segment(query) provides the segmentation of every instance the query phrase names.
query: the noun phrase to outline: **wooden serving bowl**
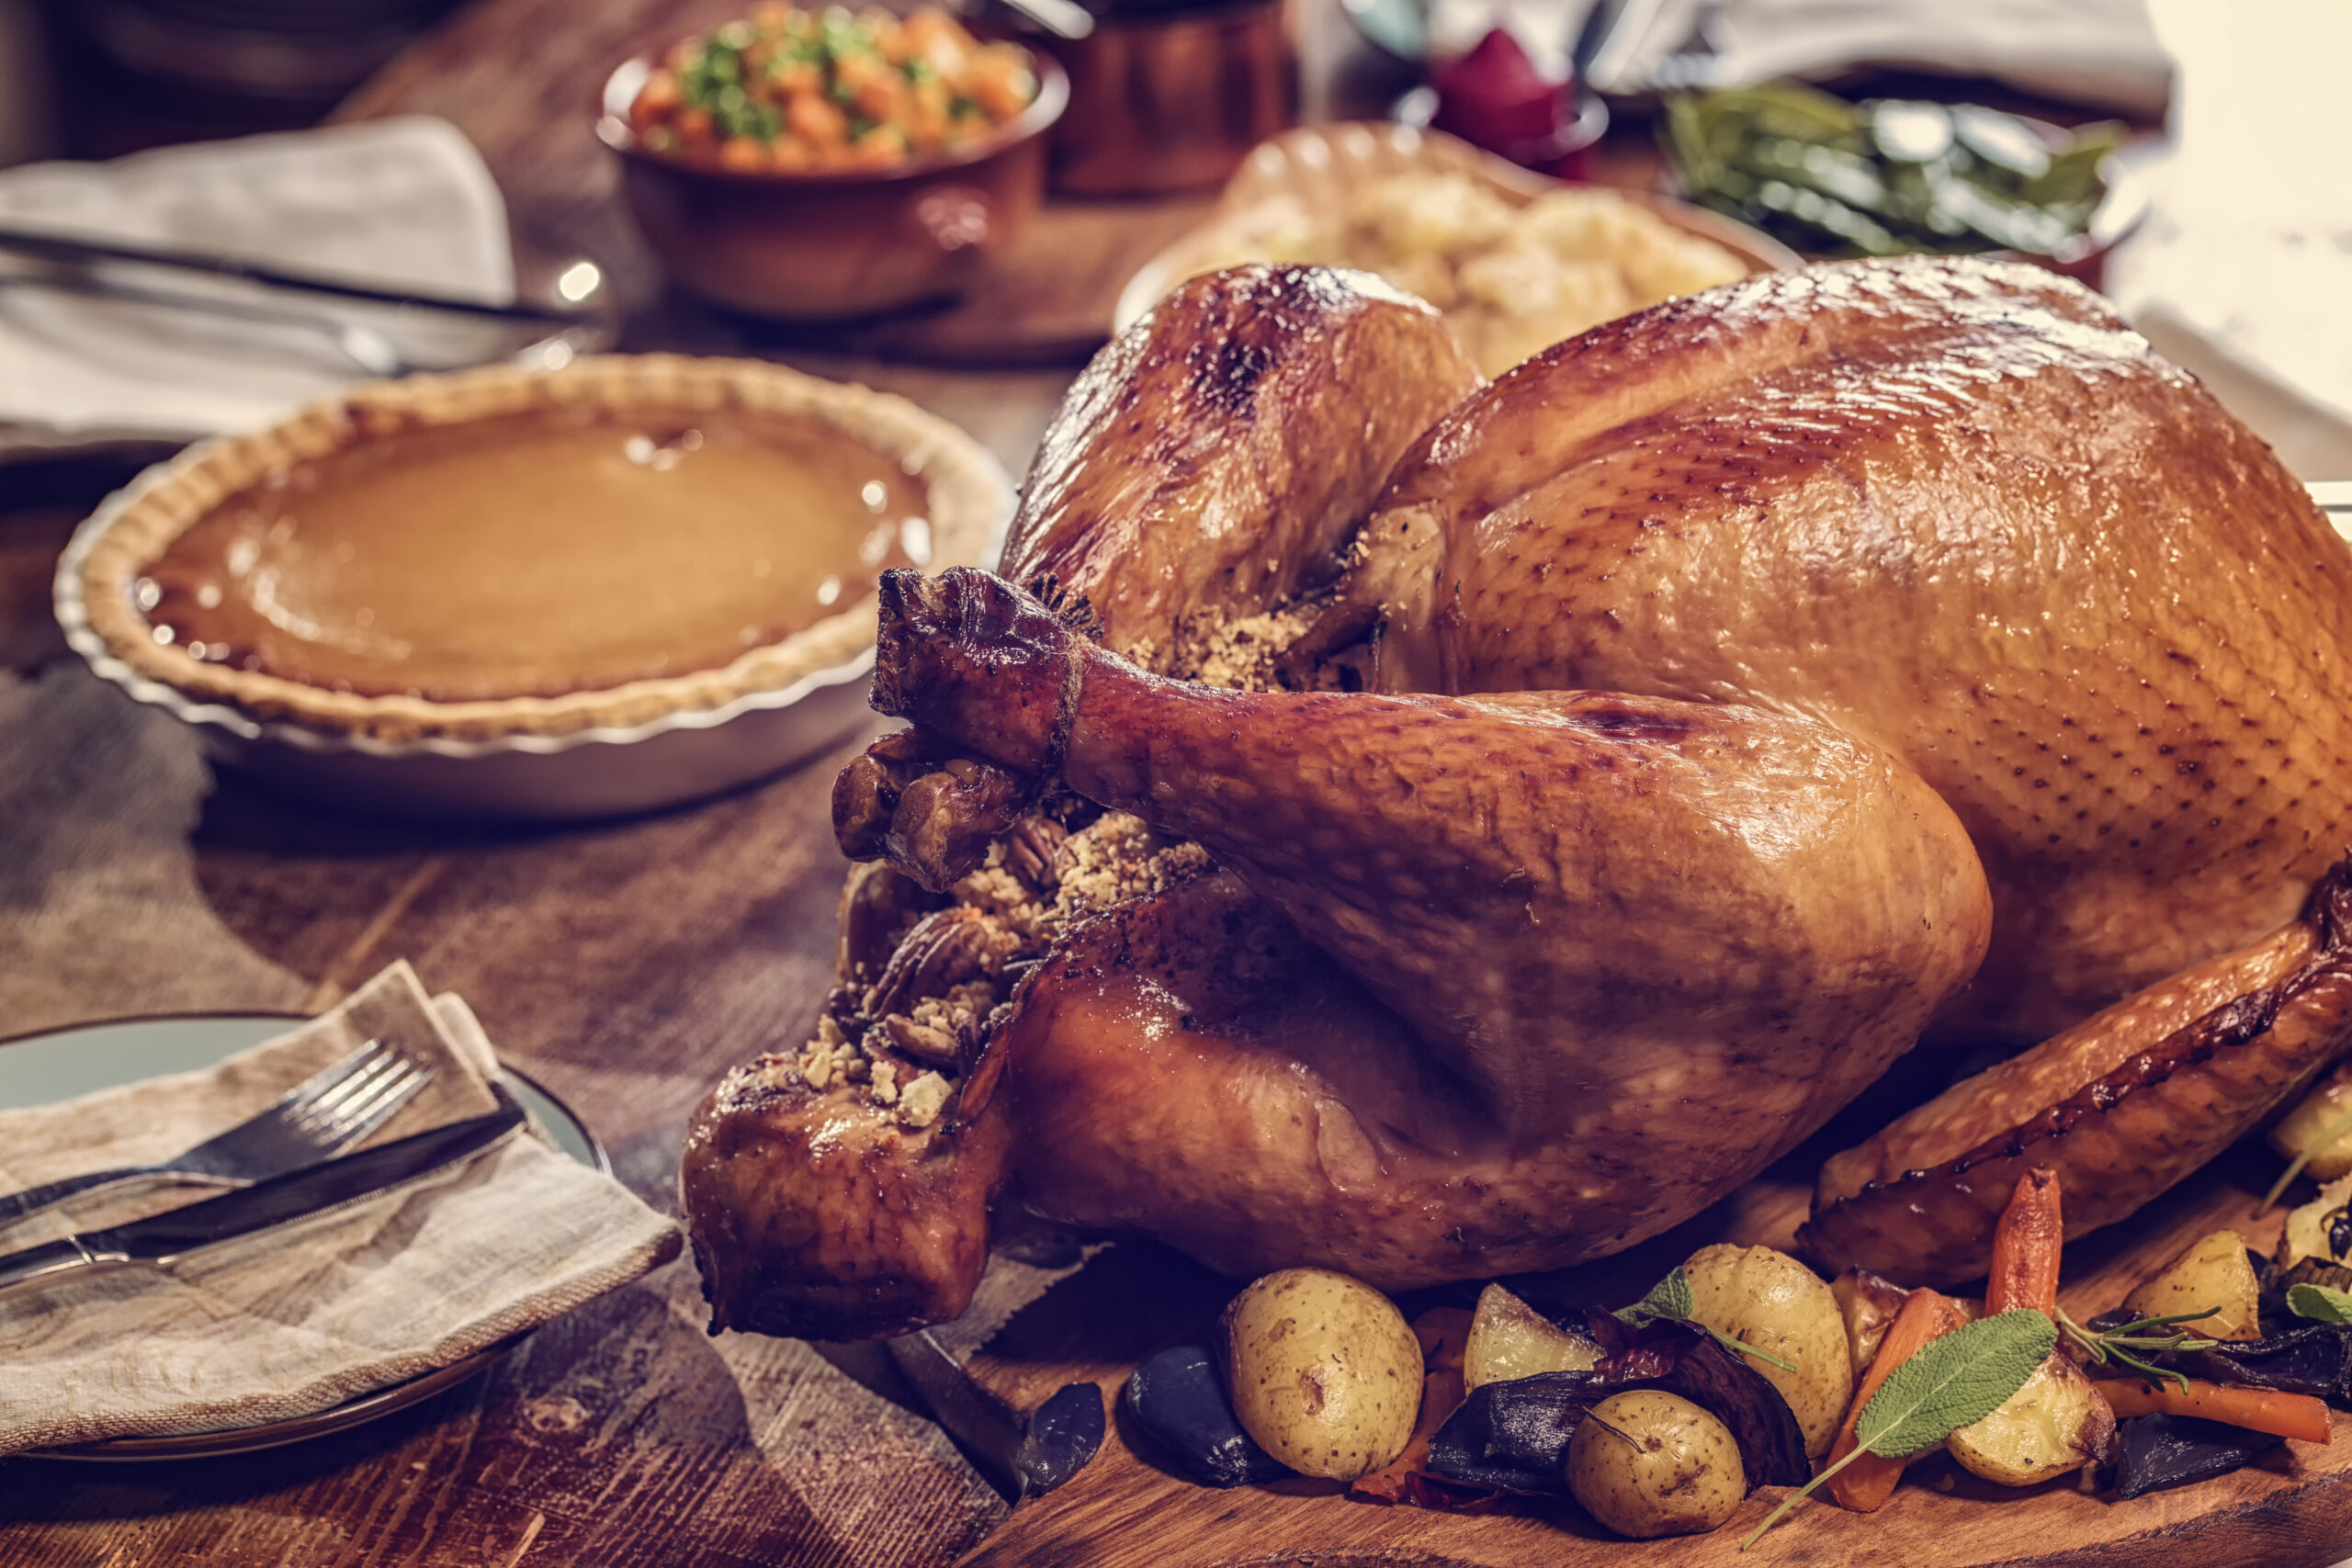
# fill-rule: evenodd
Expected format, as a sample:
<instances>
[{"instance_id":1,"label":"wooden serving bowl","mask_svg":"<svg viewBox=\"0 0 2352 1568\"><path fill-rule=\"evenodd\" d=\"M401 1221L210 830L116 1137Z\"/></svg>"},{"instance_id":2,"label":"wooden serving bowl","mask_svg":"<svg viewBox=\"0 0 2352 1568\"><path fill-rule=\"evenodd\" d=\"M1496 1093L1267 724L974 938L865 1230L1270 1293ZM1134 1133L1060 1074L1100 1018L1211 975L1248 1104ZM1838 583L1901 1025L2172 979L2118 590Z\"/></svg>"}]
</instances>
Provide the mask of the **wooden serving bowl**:
<instances>
[{"instance_id":1,"label":"wooden serving bowl","mask_svg":"<svg viewBox=\"0 0 2352 1568\"><path fill-rule=\"evenodd\" d=\"M695 295L749 314L800 321L851 320L948 298L961 291L1040 204L1045 187L1048 132L1069 104L1069 78L1052 60L1032 50L1039 92L1023 112L973 146L878 171L740 172L665 156L642 147L628 112L655 64L651 56L637 56L616 67L605 85L596 134L621 158L623 191L639 227L674 281Z\"/></svg>"},{"instance_id":2,"label":"wooden serving bowl","mask_svg":"<svg viewBox=\"0 0 2352 1568\"><path fill-rule=\"evenodd\" d=\"M1182 281L1250 248L1253 238L1283 229L1302 214L1318 219L1344 210L1361 186L1410 170L1461 172L1520 207L1564 183L1510 164L1445 132L1391 122L1363 121L1292 130L1258 145L1231 177L1211 216L1148 261L1123 289L1114 310L1114 330L1124 330ZM1798 254L1758 230L1686 202L1638 190L1612 187L1617 195L1648 209L1675 228L1715 243L1757 272L1796 269L1804 264Z\"/></svg>"}]
</instances>

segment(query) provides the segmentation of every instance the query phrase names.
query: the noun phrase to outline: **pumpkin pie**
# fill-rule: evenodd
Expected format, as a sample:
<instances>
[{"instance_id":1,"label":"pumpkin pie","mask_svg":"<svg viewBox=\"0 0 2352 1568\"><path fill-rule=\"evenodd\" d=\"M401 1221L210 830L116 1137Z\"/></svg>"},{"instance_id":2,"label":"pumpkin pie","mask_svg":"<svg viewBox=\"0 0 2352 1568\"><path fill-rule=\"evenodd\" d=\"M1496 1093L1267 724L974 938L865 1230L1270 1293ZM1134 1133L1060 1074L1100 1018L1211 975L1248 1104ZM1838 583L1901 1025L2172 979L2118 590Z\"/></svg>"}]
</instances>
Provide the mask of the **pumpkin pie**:
<instances>
[{"instance_id":1,"label":"pumpkin pie","mask_svg":"<svg viewBox=\"0 0 2352 1568\"><path fill-rule=\"evenodd\" d=\"M874 640L876 581L885 569L976 562L989 550L1012 504L1002 470L969 438L902 400L757 363L655 355L589 357L554 373L504 367L361 387L263 433L196 447L113 513L69 567L87 626L129 670L198 701L375 744L562 735L633 727L774 690L862 658Z\"/></svg>"}]
</instances>

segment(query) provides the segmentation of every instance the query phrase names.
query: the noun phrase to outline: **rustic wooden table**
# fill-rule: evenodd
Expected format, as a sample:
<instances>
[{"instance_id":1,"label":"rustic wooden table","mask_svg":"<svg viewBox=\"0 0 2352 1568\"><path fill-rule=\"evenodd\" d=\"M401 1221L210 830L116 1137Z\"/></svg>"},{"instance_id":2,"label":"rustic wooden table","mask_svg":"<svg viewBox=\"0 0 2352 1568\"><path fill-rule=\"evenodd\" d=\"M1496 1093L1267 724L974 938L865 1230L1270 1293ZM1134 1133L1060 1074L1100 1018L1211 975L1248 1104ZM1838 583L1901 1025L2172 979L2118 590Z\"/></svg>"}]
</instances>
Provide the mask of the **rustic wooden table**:
<instances>
[{"instance_id":1,"label":"rustic wooden table","mask_svg":"<svg viewBox=\"0 0 2352 1568\"><path fill-rule=\"evenodd\" d=\"M175 1010L316 1008L395 956L472 1003L503 1052L571 1103L605 1141L622 1180L673 1213L676 1156L692 1106L729 1065L807 1026L828 981L841 863L828 827L830 779L853 749L736 796L644 819L563 831L479 833L373 825L289 803L226 773L211 785L187 741L91 682L49 625L47 581L69 528L127 469L96 461L11 473L0 489L0 1037L79 1020ZM363 1431L249 1457L124 1468L22 1460L0 1463L0 1564L390 1564L505 1568L520 1562L935 1565L954 1561L1002 1517L1005 1504L927 1418L878 1351L705 1334L691 1264L679 1263L543 1329L487 1376ZM633 309L628 346L779 354L718 318L662 304L656 275L614 199L613 169L587 129L594 87L615 59L741 11L740 0L486 0L403 57L342 111L350 118L423 110L454 119L477 141L508 197L526 258L594 255ZM786 351L805 368L901 392L971 431L1018 475L1075 367L943 370Z\"/></svg>"},{"instance_id":2,"label":"rustic wooden table","mask_svg":"<svg viewBox=\"0 0 2352 1568\"><path fill-rule=\"evenodd\" d=\"M471 1002L503 1052L579 1110L608 1145L622 1180L673 1212L675 1156L691 1107L729 1064L805 1028L827 981L840 869L827 822L830 779L852 748L736 796L637 820L547 832L471 832L373 824L283 800L232 774L211 779L184 730L96 685L56 638L46 592L56 552L75 520L128 471L103 460L17 471L0 496L0 1036L89 1019L187 1010L316 1009L395 956ZM100 1564L253 1564L506 1568L523 1562L946 1564L981 1542L1006 1507L875 1351L705 1335L691 1266L682 1262L544 1329L485 1377L353 1434L243 1458L115 1468L27 1460L0 1461L0 1568ZM661 298L658 276L616 203L613 166L590 136L585 108L610 62L741 10L741 0L479 0L356 95L343 114L438 113L473 137L505 192L526 261L595 257L631 311L626 346L759 353L902 393L969 430L1018 474L1075 367L1066 361L1014 369L888 362L758 332ZM1179 207L1099 213L1050 237L1092 244L1069 310L1106 310L1133 253L1185 215ZM1309 112L1346 111L1387 88L1377 68L1308 30Z\"/></svg>"}]
</instances>

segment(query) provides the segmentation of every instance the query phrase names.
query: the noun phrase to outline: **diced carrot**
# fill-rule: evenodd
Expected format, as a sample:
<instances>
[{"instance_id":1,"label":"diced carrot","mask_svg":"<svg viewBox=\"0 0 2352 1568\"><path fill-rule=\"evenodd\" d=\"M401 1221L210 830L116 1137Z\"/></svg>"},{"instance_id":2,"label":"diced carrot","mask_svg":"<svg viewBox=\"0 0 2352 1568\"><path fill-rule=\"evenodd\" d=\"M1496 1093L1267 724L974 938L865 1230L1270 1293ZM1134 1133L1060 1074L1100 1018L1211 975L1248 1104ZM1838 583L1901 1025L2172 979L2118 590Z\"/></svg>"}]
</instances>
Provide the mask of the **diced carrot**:
<instances>
[{"instance_id":1,"label":"diced carrot","mask_svg":"<svg viewBox=\"0 0 2352 1568\"><path fill-rule=\"evenodd\" d=\"M2059 1177L2052 1168L2035 1167L2022 1175L1995 1232L1984 1310L1986 1317L2018 1308L2032 1308L2054 1318L2057 1310L2059 1273L2064 1237Z\"/></svg>"},{"instance_id":2,"label":"diced carrot","mask_svg":"<svg viewBox=\"0 0 2352 1568\"><path fill-rule=\"evenodd\" d=\"M846 113L818 91L793 93L786 103L786 124L794 136L816 149L829 149L847 144L849 127Z\"/></svg>"},{"instance_id":3,"label":"diced carrot","mask_svg":"<svg viewBox=\"0 0 2352 1568\"><path fill-rule=\"evenodd\" d=\"M2171 1380L2154 1385L2136 1378L2106 1380L2096 1384L2120 1419L2155 1413L2200 1417L2277 1436L2321 1444L2330 1443L2332 1432L2327 1404L2316 1397L2248 1385L2222 1384L2190 1379L2187 1393Z\"/></svg>"},{"instance_id":4,"label":"diced carrot","mask_svg":"<svg viewBox=\"0 0 2352 1568\"><path fill-rule=\"evenodd\" d=\"M973 52L962 77L965 92L992 118L1001 122L1019 115L1035 95L1035 84L1023 55L1016 46L992 42Z\"/></svg>"},{"instance_id":5,"label":"diced carrot","mask_svg":"<svg viewBox=\"0 0 2352 1568\"><path fill-rule=\"evenodd\" d=\"M665 69L657 69L650 73L637 98L632 102L629 118L632 125L640 130L656 123L684 102L682 86L676 73Z\"/></svg>"},{"instance_id":6,"label":"diced carrot","mask_svg":"<svg viewBox=\"0 0 2352 1568\"><path fill-rule=\"evenodd\" d=\"M1937 1292L1924 1288L1911 1291L1887 1330L1860 1382L1827 1460L1832 1465L1842 1460L1858 1446L1857 1430L1861 1413L1894 1371L1926 1345L1961 1326L1964 1320L1957 1306ZM1857 1511L1874 1511L1891 1496L1908 1460L1870 1453L1855 1460L1829 1480L1828 1488L1839 1505Z\"/></svg>"},{"instance_id":7,"label":"diced carrot","mask_svg":"<svg viewBox=\"0 0 2352 1568\"><path fill-rule=\"evenodd\" d=\"M1454 1368L1430 1371L1425 1377L1422 1399L1413 1435L1398 1458L1382 1470L1357 1479L1349 1487L1349 1496L1386 1503L1414 1500L1413 1478L1426 1467L1431 1438L1440 1426L1464 1401L1465 1394L1457 1355ZM1417 1334L1422 1322L1434 1314L1426 1314L1415 1325Z\"/></svg>"},{"instance_id":8,"label":"diced carrot","mask_svg":"<svg viewBox=\"0 0 2352 1568\"><path fill-rule=\"evenodd\" d=\"M1410 1326L1419 1343L1427 1373L1443 1370L1458 1371L1463 1368L1467 1337L1474 1316L1470 1309L1455 1306L1440 1306L1428 1309L1413 1320Z\"/></svg>"}]
</instances>

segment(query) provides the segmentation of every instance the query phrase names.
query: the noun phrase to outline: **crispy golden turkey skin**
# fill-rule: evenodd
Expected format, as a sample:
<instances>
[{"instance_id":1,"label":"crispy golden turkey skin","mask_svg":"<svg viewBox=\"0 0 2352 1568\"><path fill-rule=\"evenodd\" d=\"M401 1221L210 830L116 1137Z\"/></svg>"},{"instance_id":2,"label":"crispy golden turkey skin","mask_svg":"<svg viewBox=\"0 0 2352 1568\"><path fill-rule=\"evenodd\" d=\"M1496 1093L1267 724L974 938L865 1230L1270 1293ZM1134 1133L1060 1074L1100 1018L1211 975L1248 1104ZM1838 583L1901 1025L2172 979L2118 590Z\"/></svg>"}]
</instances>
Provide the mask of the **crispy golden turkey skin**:
<instances>
[{"instance_id":1,"label":"crispy golden turkey skin","mask_svg":"<svg viewBox=\"0 0 2352 1568\"><path fill-rule=\"evenodd\" d=\"M836 828L865 867L845 898L842 979L819 1041L731 1076L698 1118L683 1181L716 1325L791 1333L883 1333L960 1311L983 1264L989 1202L1161 1237L1234 1271L1317 1262L1393 1287L1577 1262L1656 1234L1756 1173L1939 1024L2052 1037L1831 1163L1807 1236L1822 1258L1943 1280L1980 1266L1992 1216L1966 1198L1986 1161L2057 1162L2098 1224L2154 1197L2343 1051L2352 1029L2340 882L2313 892L2352 834L2340 705L2352 644L2352 556L2266 448L2083 289L2029 266L1922 258L1755 277L1611 322L1477 388L1430 311L1347 274L1262 267L1192 281L1096 361L1048 436L999 579L969 571L888 581L875 703L914 725L842 775ZM1152 872L1106 883L1086 869L1106 857Z\"/></svg>"}]
</instances>

